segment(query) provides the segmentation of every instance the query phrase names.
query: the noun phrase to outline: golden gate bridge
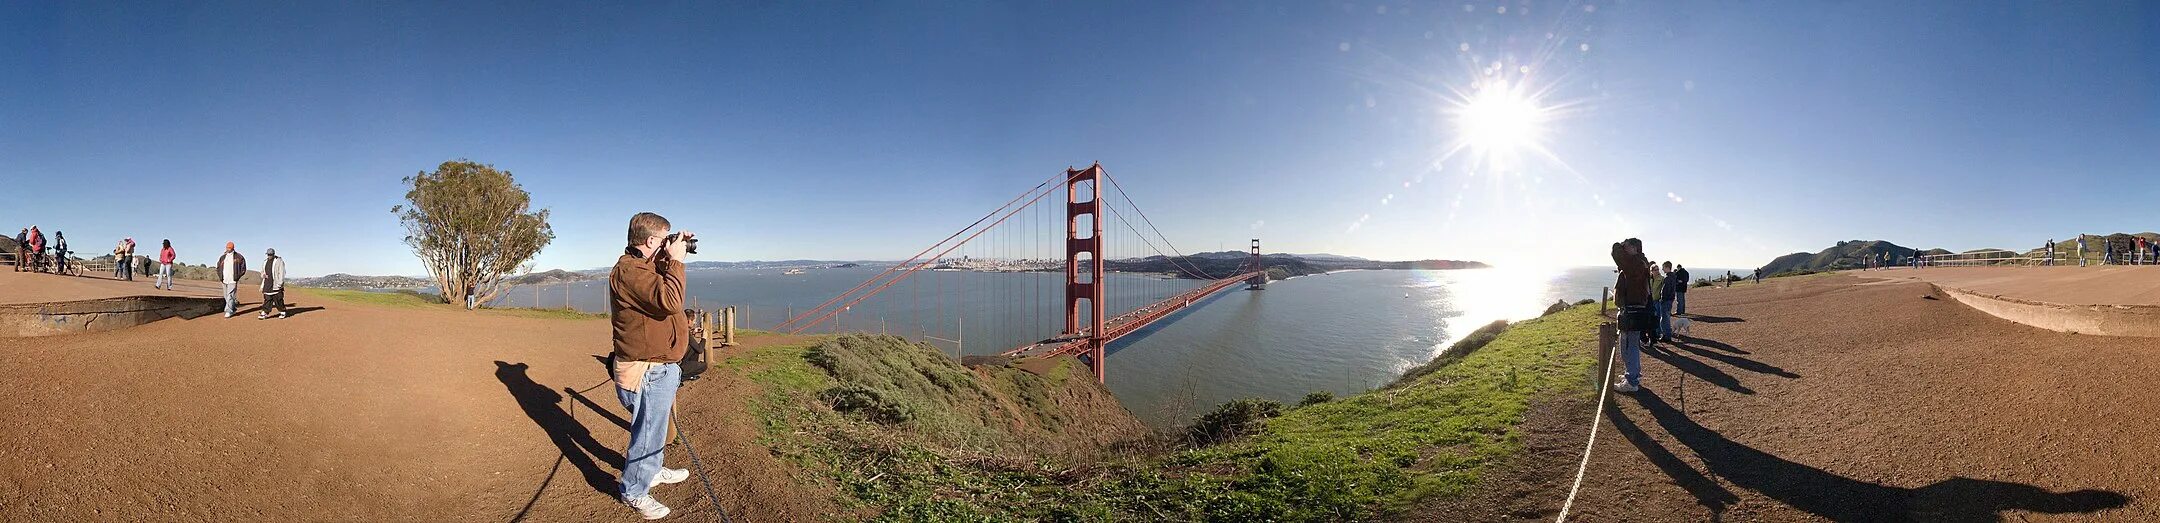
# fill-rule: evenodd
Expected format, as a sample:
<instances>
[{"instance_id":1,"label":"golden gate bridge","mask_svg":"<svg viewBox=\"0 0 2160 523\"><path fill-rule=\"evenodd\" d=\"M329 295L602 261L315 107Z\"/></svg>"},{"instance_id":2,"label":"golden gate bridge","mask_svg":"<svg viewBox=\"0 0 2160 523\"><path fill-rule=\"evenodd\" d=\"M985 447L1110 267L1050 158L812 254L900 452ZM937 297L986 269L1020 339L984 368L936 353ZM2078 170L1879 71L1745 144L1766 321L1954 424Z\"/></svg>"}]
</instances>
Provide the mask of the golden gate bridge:
<instances>
[{"instance_id":1,"label":"golden gate bridge","mask_svg":"<svg viewBox=\"0 0 2160 523\"><path fill-rule=\"evenodd\" d=\"M881 317L879 329L891 333L890 324L898 320L900 335L945 342L965 340L967 318L1048 330L1038 340L1003 349L999 354L1019 358L1076 356L1093 370L1098 381L1106 379L1106 345L1162 321L1228 288L1262 289L1268 279L1258 239L1254 238L1234 269L1218 275L1205 270L1212 260L1186 255L1168 240L1107 171L1097 164L1081 169L1069 169L1042 182L947 237L815 307L787 319L775 329L800 335L822 326L836 333L843 330L837 323L850 311L882 300L903 302L880 310L899 311L900 318ZM1040 273L1063 270L1062 285L1051 287L1006 279L972 282L968 279L912 278L925 272L956 271ZM1106 273L1121 264L1133 270L1161 266L1160 277L1106 279Z\"/></svg>"}]
</instances>

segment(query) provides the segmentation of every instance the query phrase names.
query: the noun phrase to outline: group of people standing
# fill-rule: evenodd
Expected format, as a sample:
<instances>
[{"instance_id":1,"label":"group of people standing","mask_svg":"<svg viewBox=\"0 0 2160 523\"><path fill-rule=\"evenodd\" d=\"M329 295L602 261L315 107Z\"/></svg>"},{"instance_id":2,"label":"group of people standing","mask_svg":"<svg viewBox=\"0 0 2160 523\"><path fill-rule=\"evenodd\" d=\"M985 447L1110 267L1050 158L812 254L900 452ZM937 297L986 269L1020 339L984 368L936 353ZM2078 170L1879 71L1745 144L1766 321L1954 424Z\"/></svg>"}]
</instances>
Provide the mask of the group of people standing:
<instances>
[{"instance_id":1,"label":"group of people standing","mask_svg":"<svg viewBox=\"0 0 2160 523\"><path fill-rule=\"evenodd\" d=\"M50 266L55 274L63 274L67 273L68 246L64 233L55 230L52 243L48 244L46 237L38 226L34 225L20 230L15 239L18 248L15 260L15 271L41 271Z\"/></svg>"},{"instance_id":2,"label":"group of people standing","mask_svg":"<svg viewBox=\"0 0 2160 523\"><path fill-rule=\"evenodd\" d=\"M64 234L56 231L49 245L41 229L35 225L22 229L16 237L17 247L15 271L37 270L49 263L58 273L65 274L69 252ZM284 318L290 314L283 293L286 279L284 259L273 249L266 250L261 272L261 290L264 299L257 319ZM237 315L237 287L248 271L246 258L236 251L235 243L227 242L216 266L225 301L224 312L226 319ZM137 245L131 236L117 241L112 252L114 259L113 275L116 280L133 281ZM178 256L170 240L162 240L157 258L158 272L152 288L173 290L173 269Z\"/></svg>"},{"instance_id":3,"label":"group of people standing","mask_svg":"<svg viewBox=\"0 0 2160 523\"><path fill-rule=\"evenodd\" d=\"M2107 265L2137 265L2160 264L2160 242L2136 235L2127 235L2123 237L2086 235L2081 233L2076 240L2074 253L2081 268L2088 265L2088 243L2097 244L2097 249L2101 251L2101 263ZM2056 240L2050 239L2045 246L2046 255L2042 265L2054 265L2059 250Z\"/></svg>"},{"instance_id":4,"label":"group of people standing","mask_svg":"<svg viewBox=\"0 0 2160 523\"><path fill-rule=\"evenodd\" d=\"M1612 256L1619 274L1615 287L1615 300L1619 306L1618 323L1620 349L1625 368L1622 380L1613 385L1616 391L1630 393L1640 390L1640 353L1645 346L1660 342L1673 342L1671 317L1686 314L1686 296L1689 285L1689 275L1684 266L1667 261L1660 264L1653 263L1644 255L1641 239L1630 238L1612 245Z\"/></svg>"}]
</instances>

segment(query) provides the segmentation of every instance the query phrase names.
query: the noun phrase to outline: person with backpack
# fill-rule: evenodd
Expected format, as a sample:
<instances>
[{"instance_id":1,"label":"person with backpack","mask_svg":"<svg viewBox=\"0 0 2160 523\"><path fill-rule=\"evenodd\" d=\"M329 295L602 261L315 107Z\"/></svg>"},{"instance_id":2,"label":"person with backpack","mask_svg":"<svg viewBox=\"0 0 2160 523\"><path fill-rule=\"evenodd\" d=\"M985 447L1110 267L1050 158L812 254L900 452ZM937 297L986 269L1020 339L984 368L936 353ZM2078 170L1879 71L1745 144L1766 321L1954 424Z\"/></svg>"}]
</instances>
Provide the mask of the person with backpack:
<instances>
[{"instance_id":1,"label":"person with backpack","mask_svg":"<svg viewBox=\"0 0 2160 523\"><path fill-rule=\"evenodd\" d=\"M1611 255L1619 274L1614 285L1616 303L1619 308L1616 325L1620 356L1624 364L1622 379L1613 385L1613 390L1624 393L1632 393L1640 390L1640 360L1643 332L1653 327L1654 317L1650 310L1650 263L1642 253L1642 244L1639 239L1631 238L1612 244Z\"/></svg>"},{"instance_id":2,"label":"person with backpack","mask_svg":"<svg viewBox=\"0 0 2160 523\"><path fill-rule=\"evenodd\" d=\"M225 300L224 317L228 319L234 316L237 311L237 286L247 271L244 258L240 253L236 252L234 243L228 242L225 247L225 251L218 259L216 268L219 275Z\"/></svg>"},{"instance_id":3,"label":"person with backpack","mask_svg":"<svg viewBox=\"0 0 2160 523\"><path fill-rule=\"evenodd\" d=\"M1678 280L1679 284L1673 290L1672 294L1674 302L1672 315L1686 315L1686 296L1692 282L1691 275L1684 266L1676 264L1671 278Z\"/></svg>"},{"instance_id":4,"label":"person with backpack","mask_svg":"<svg viewBox=\"0 0 2160 523\"><path fill-rule=\"evenodd\" d=\"M288 316L282 291L285 280L285 263L283 258L278 256L272 247L266 250L264 261L261 271L261 292L263 296L262 304L259 308L258 319L268 319L273 309L277 311L276 317L282 319Z\"/></svg>"},{"instance_id":5,"label":"person with backpack","mask_svg":"<svg viewBox=\"0 0 2160 523\"><path fill-rule=\"evenodd\" d=\"M154 283L154 288L161 288L168 291L172 289L172 275L173 265L176 259L176 253L172 247L169 239L164 239L158 258L159 266L158 278Z\"/></svg>"}]
</instances>

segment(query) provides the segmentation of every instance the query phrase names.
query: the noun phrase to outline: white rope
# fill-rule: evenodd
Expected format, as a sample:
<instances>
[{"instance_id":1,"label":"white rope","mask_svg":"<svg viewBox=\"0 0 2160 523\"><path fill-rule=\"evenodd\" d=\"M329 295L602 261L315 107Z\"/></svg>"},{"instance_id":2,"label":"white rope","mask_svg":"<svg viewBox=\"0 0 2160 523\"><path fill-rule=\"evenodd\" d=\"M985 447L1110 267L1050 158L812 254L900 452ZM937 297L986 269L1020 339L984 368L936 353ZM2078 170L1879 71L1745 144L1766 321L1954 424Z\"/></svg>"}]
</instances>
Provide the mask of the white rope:
<instances>
[{"instance_id":1,"label":"white rope","mask_svg":"<svg viewBox=\"0 0 2160 523\"><path fill-rule=\"evenodd\" d=\"M1583 456L1569 493L1557 518L1556 523L1565 522L1582 483L1602 419L1603 406L1610 389L1609 382L1614 362L1618 357L1617 351L1619 344L1625 342L1617 340L1599 383L1600 392L1589 438L1585 445ZM1625 331L1619 334L1625 335Z\"/></svg>"}]
</instances>

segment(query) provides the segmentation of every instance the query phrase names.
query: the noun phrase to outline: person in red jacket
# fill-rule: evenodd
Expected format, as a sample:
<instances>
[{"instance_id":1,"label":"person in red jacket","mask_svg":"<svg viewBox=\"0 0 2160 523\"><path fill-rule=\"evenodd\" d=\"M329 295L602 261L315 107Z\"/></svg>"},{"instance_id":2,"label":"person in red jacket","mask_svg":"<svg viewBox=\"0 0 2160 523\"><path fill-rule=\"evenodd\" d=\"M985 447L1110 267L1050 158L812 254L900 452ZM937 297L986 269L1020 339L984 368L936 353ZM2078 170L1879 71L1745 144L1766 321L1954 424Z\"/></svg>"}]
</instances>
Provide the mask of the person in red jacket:
<instances>
[{"instance_id":1,"label":"person in red jacket","mask_svg":"<svg viewBox=\"0 0 2160 523\"><path fill-rule=\"evenodd\" d=\"M38 226L33 225L30 229L30 249L33 262L32 264L33 270L43 270L44 265L45 247L45 239L41 231Z\"/></svg>"},{"instance_id":2,"label":"person in red jacket","mask_svg":"<svg viewBox=\"0 0 2160 523\"><path fill-rule=\"evenodd\" d=\"M160 288L167 290L172 290L172 270L176 257L176 253L170 243L169 239L164 239L158 258L160 264L158 277L154 284L154 288Z\"/></svg>"}]
</instances>

